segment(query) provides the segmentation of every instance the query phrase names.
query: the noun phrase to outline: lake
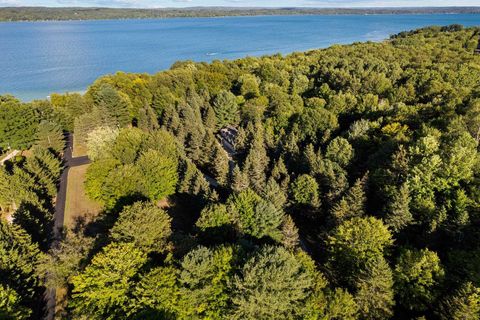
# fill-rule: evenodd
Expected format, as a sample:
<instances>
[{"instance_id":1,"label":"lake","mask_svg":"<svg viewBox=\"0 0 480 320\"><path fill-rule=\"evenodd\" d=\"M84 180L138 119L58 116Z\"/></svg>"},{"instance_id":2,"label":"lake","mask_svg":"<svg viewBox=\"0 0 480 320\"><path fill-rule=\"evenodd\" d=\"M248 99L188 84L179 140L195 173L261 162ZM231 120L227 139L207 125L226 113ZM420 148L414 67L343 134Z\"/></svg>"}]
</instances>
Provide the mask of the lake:
<instances>
[{"instance_id":1,"label":"lake","mask_svg":"<svg viewBox=\"0 0 480 320\"><path fill-rule=\"evenodd\" d=\"M345 44L360 41L380 41L395 33L430 25L446 25L456 23L467 26L480 25L480 14L428 14L424 15L371 15L273 16L210 18L181 18L157 20L122 20L35 22L10 22L0 23L0 94L10 93L26 101L39 98L44 98L53 92L82 91L99 76L117 71L154 73L168 68L177 60L211 61L215 59L228 59L277 53L287 53L325 47L335 44Z\"/></svg>"}]
</instances>

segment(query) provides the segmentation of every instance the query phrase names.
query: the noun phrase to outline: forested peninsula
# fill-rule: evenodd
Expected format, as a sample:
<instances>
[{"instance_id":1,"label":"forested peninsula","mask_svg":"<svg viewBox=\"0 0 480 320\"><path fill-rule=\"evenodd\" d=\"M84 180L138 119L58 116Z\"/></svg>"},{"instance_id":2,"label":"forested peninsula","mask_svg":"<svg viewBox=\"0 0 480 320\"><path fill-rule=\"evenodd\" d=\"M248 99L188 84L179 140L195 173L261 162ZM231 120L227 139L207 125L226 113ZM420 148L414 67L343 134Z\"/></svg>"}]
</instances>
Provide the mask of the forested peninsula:
<instances>
[{"instance_id":1,"label":"forested peninsula","mask_svg":"<svg viewBox=\"0 0 480 320\"><path fill-rule=\"evenodd\" d=\"M97 8L67 7L63 8L43 7L8 7L0 8L0 21L45 21L68 20L89 20L112 19L152 19L167 18L190 17L215 17L238 16L279 15L332 15L357 14L361 15L376 14L457 14L480 13L480 6L475 7L424 7L402 8L290 8L246 8L224 7L202 7L180 8L132 9L128 8Z\"/></svg>"},{"instance_id":2,"label":"forested peninsula","mask_svg":"<svg viewBox=\"0 0 480 320\"><path fill-rule=\"evenodd\" d=\"M59 319L480 319L480 304L480 56L476 50L480 29L455 25L402 32L381 43L358 43L299 53L203 63L184 61L154 75L118 73L97 79L84 94L52 94L50 99L24 103L9 95L0 96L0 151L14 155L0 165L0 319L40 319L46 312L45 292L50 289ZM54 231L53 217L62 211L61 178L69 167L66 210L64 230ZM75 159L86 159L83 171L74 171ZM65 149L66 135L75 141Z\"/></svg>"}]
</instances>

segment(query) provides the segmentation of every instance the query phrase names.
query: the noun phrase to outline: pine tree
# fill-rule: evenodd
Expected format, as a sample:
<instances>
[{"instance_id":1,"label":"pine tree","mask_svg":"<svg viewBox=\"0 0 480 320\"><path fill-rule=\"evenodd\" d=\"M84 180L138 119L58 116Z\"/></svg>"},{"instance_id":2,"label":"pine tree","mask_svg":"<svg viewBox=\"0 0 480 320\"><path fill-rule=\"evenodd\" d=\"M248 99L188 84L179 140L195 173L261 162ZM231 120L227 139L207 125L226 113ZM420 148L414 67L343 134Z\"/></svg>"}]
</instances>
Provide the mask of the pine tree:
<instances>
[{"instance_id":1,"label":"pine tree","mask_svg":"<svg viewBox=\"0 0 480 320\"><path fill-rule=\"evenodd\" d=\"M284 162L283 158L281 156L275 163L271 172L271 176L280 186L284 192L287 192L289 187L290 181L290 176Z\"/></svg>"},{"instance_id":2,"label":"pine tree","mask_svg":"<svg viewBox=\"0 0 480 320\"><path fill-rule=\"evenodd\" d=\"M287 201L287 197L284 192L276 181L272 178L270 178L267 183L264 189L261 193L262 197L273 204L279 209L283 209Z\"/></svg>"},{"instance_id":3,"label":"pine tree","mask_svg":"<svg viewBox=\"0 0 480 320\"><path fill-rule=\"evenodd\" d=\"M476 319L480 319L480 288L474 286L471 282L467 282L447 298L442 301L439 310L435 313L443 320L457 320Z\"/></svg>"},{"instance_id":4,"label":"pine tree","mask_svg":"<svg viewBox=\"0 0 480 320\"><path fill-rule=\"evenodd\" d=\"M294 250L298 248L300 243L299 240L298 228L296 226L293 220L290 215L286 214L282 225L282 242L283 246L289 250Z\"/></svg>"},{"instance_id":5,"label":"pine tree","mask_svg":"<svg viewBox=\"0 0 480 320\"><path fill-rule=\"evenodd\" d=\"M249 178L251 187L257 192L261 192L265 186L266 180L266 171L268 168L269 160L264 144L263 134L261 130L255 137L253 141L248 155L245 161L244 168L245 172Z\"/></svg>"},{"instance_id":6,"label":"pine tree","mask_svg":"<svg viewBox=\"0 0 480 320\"><path fill-rule=\"evenodd\" d=\"M362 179L358 179L354 184L348 191L344 197L336 204L332 207L332 215L337 223L340 223L345 220L354 217L361 217L365 215L365 211L366 197L364 188L367 178L366 174Z\"/></svg>"},{"instance_id":7,"label":"pine tree","mask_svg":"<svg viewBox=\"0 0 480 320\"><path fill-rule=\"evenodd\" d=\"M214 109L210 106L208 106L208 107L203 118L203 122L205 126L206 127L214 131L217 127L217 122L215 113Z\"/></svg>"},{"instance_id":8,"label":"pine tree","mask_svg":"<svg viewBox=\"0 0 480 320\"><path fill-rule=\"evenodd\" d=\"M407 183L403 183L398 190L394 189L394 193L392 197L387 204L385 221L387 225L391 227L394 232L398 232L408 225L413 221L413 218L409 208L410 200L410 194L409 189Z\"/></svg>"},{"instance_id":9,"label":"pine tree","mask_svg":"<svg viewBox=\"0 0 480 320\"><path fill-rule=\"evenodd\" d=\"M36 140L35 144L43 148L52 150L58 154L62 152L65 147L65 141L63 131L61 127L57 124L53 122L44 120L40 122L37 129L36 136Z\"/></svg>"},{"instance_id":10,"label":"pine tree","mask_svg":"<svg viewBox=\"0 0 480 320\"><path fill-rule=\"evenodd\" d=\"M213 107L217 120L217 130L228 125L232 125L236 123L238 115L238 108L235 96L231 92L227 91L221 91L215 98L213 103Z\"/></svg>"},{"instance_id":11,"label":"pine tree","mask_svg":"<svg viewBox=\"0 0 480 320\"><path fill-rule=\"evenodd\" d=\"M158 129L159 129L158 117L157 116L155 112L151 106L147 104L142 108L139 110L138 121L138 128L139 128L145 131L154 131Z\"/></svg>"},{"instance_id":12,"label":"pine tree","mask_svg":"<svg viewBox=\"0 0 480 320\"><path fill-rule=\"evenodd\" d=\"M232 181L231 186L233 191L238 192L236 193L241 192L247 189L249 185L249 181L248 178L245 173L242 172L238 166L236 164L232 172Z\"/></svg>"},{"instance_id":13,"label":"pine tree","mask_svg":"<svg viewBox=\"0 0 480 320\"><path fill-rule=\"evenodd\" d=\"M392 271L386 260L382 256L377 259L369 263L367 269L362 272L356 281L356 289L355 300L359 308L359 312L362 319L389 319L393 314L393 307L395 303L394 299L393 280Z\"/></svg>"},{"instance_id":14,"label":"pine tree","mask_svg":"<svg viewBox=\"0 0 480 320\"><path fill-rule=\"evenodd\" d=\"M232 319L284 319L295 318L296 313L300 310L314 283L312 276L294 255L283 248L266 246L262 248L252 257L247 261L241 270L240 276L236 276L233 280L233 312Z\"/></svg>"},{"instance_id":15,"label":"pine tree","mask_svg":"<svg viewBox=\"0 0 480 320\"><path fill-rule=\"evenodd\" d=\"M212 158L214 176L218 183L225 186L228 181L229 174L229 170L230 166L228 157L225 151L216 143L214 148L213 159Z\"/></svg>"}]
</instances>

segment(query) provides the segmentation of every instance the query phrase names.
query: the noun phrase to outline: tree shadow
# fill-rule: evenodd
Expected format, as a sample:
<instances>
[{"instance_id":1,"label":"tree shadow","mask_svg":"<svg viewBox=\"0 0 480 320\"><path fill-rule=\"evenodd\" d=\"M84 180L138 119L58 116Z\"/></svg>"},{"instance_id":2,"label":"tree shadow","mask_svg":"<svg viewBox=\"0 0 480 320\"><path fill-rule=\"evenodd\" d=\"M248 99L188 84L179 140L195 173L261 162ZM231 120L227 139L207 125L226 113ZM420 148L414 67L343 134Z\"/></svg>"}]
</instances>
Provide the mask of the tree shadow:
<instances>
[{"instance_id":1,"label":"tree shadow","mask_svg":"<svg viewBox=\"0 0 480 320\"><path fill-rule=\"evenodd\" d=\"M13 216L13 223L22 227L27 233L31 235L33 242L37 243L42 251L48 250L52 239L53 217L50 213L37 207L33 203L22 202Z\"/></svg>"}]
</instances>

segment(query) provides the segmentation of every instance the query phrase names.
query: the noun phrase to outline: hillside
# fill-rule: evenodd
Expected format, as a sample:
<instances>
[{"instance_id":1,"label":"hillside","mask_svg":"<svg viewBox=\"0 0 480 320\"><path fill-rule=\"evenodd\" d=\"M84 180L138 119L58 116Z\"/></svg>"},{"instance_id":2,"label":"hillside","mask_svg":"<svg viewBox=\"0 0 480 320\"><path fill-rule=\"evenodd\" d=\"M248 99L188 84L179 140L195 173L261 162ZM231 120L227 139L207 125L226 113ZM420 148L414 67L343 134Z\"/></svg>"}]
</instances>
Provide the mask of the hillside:
<instances>
[{"instance_id":1,"label":"hillside","mask_svg":"<svg viewBox=\"0 0 480 320\"><path fill-rule=\"evenodd\" d=\"M29 150L0 169L0 210L14 213L13 225L0 219L0 298L0 315L18 319L39 318L44 287L67 291L62 316L69 319L193 319L478 319L480 315L480 163L480 55L475 54L480 29L456 25L403 32L381 43L358 43L299 53L205 63L178 62L169 70L152 75L119 73L98 78L84 94L52 94L50 100L23 103L10 96L0 96L0 149ZM62 167L62 132L74 132L76 143L85 146L91 163L85 173L85 194L103 209L96 217L81 220L83 212L70 213L80 218L55 247L49 250L55 193Z\"/></svg>"},{"instance_id":2,"label":"hillside","mask_svg":"<svg viewBox=\"0 0 480 320\"><path fill-rule=\"evenodd\" d=\"M36 7L0 7L0 21L41 21L64 20L88 20L111 19L152 19L186 17L212 17L235 16L280 15L325 15L348 14L436 14L469 13L480 13L480 7L437 7L415 8L253 8L205 7L150 9L94 8L58 8Z\"/></svg>"}]
</instances>

